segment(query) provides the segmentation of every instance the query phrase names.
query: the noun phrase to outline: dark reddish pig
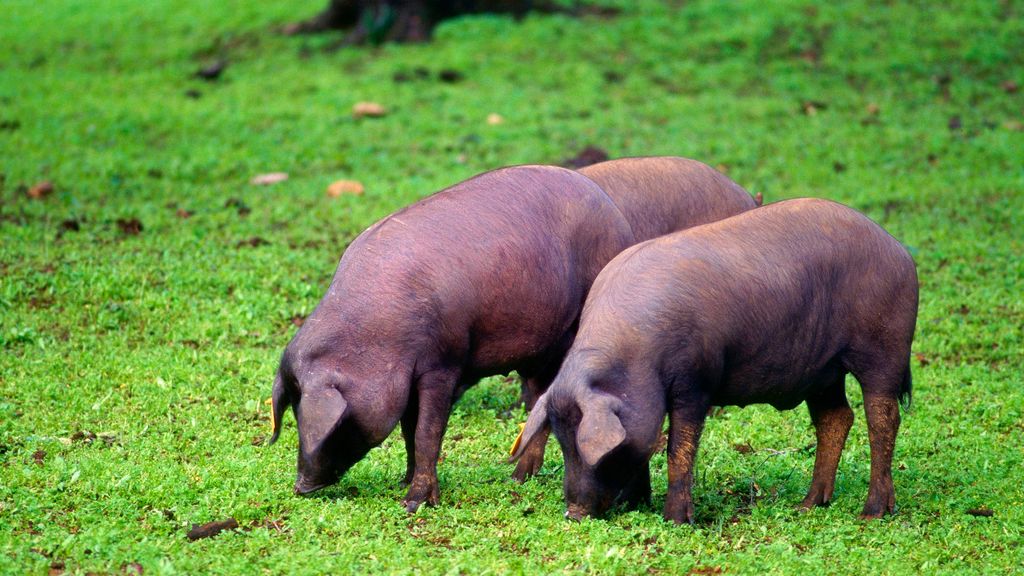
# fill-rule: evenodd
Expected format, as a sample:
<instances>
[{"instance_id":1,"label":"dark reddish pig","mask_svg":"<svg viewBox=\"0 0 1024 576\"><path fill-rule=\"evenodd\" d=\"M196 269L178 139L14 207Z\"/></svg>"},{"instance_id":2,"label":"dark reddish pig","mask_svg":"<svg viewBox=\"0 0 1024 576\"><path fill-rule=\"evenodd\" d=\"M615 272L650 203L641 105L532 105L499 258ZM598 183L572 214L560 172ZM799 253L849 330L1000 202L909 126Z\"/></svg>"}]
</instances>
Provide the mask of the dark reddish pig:
<instances>
[{"instance_id":1,"label":"dark reddish pig","mask_svg":"<svg viewBox=\"0 0 1024 576\"><path fill-rule=\"evenodd\" d=\"M582 313L578 334L553 384L536 404L523 435L526 442L549 422L564 451L567 516L574 518L605 511L617 500L635 504L650 497L649 465L666 413L669 418L669 486L663 516L678 523L693 521L692 469L708 406L766 403L787 410L806 401L816 430L817 450L812 482L801 507L808 508L830 502L840 455L854 417L843 389L845 374L854 374L863 392L871 455L870 485L862 515L873 519L895 509L891 462L900 419L898 399L909 403L911 391L910 350L917 315L918 285L914 263L902 245L872 221L850 208L824 200L804 199L776 203L718 222L641 243L617 256L597 278Z\"/></svg>"},{"instance_id":2,"label":"dark reddish pig","mask_svg":"<svg viewBox=\"0 0 1024 576\"><path fill-rule=\"evenodd\" d=\"M297 493L307 493L331 484L387 437L400 421L406 446L408 491L403 503L411 513L423 503L435 504L439 497L436 466L451 407L463 391L482 377L517 370L524 378L544 381L535 385L546 389L572 340L586 293L603 265L634 241L630 228L609 197L594 183L574 171L548 166L520 166L493 171L448 188L391 215L367 229L346 250L325 296L285 349L273 388L274 440L278 435L284 410L292 405L299 430Z\"/></svg>"},{"instance_id":3,"label":"dark reddish pig","mask_svg":"<svg viewBox=\"0 0 1024 576\"><path fill-rule=\"evenodd\" d=\"M597 183L609 194L629 223L637 242L654 238L669 233L720 220L756 207L757 203L742 187L711 167L698 161L679 157L638 157L609 160L577 170Z\"/></svg>"}]
</instances>

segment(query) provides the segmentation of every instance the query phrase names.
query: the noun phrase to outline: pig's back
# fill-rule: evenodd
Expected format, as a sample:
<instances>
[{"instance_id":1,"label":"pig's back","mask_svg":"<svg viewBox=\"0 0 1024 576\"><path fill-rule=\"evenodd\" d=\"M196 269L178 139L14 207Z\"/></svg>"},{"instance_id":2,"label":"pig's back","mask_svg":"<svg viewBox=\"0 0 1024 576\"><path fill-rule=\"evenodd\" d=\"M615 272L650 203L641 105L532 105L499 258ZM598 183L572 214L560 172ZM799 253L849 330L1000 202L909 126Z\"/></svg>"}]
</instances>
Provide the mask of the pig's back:
<instances>
[{"instance_id":1,"label":"pig's back","mask_svg":"<svg viewBox=\"0 0 1024 576\"><path fill-rule=\"evenodd\" d=\"M519 360L540 355L572 326L592 281L605 263L634 241L628 225L609 198L598 186L573 171L548 166L520 166L491 171L442 191L393 214L365 231L347 250L335 278L338 291L348 294L353 307L362 307L364 317L372 317L375 323L389 322L455 349L471 348L472 364L484 371L515 365Z\"/></svg>"},{"instance_id":2,"label":"pig's back","mask_svg":"<svg viewBox=\"0 0 1024 576\"><path fill-rule=\"evenodd\" d=\"M736 281L723 283L735 288L742 279L756 286L773 279L781 281L799 271L815 274L817 279L832 282L842 276L853 282L865 281L865 274L891 269L896 279L914 275L914 264L905 248L882 228L862 214L843 205L827 200L808 198L778 202L716 222L681 231L639 244L623 252L608 266L632 270L625 275L641 272L646 267L671 271L677 278L678 286L697 290L706 281L686 271L693 266L707 266L706 271L725 280L731 278Z\"/></svg>"},{"instance_id":3,"label":"pig's back","mask_svg":"<svg viewBox=\"0 0 1024 576\"><path fill-rule=\"evenodd\" d=\"M629 223L637 242L726 218L756 207L755 201L743 188L716 170L699 161L677 157L638 157L612 160L581 168L579 172L591 179L607 192Z\"/></svg>"}]
</instances>

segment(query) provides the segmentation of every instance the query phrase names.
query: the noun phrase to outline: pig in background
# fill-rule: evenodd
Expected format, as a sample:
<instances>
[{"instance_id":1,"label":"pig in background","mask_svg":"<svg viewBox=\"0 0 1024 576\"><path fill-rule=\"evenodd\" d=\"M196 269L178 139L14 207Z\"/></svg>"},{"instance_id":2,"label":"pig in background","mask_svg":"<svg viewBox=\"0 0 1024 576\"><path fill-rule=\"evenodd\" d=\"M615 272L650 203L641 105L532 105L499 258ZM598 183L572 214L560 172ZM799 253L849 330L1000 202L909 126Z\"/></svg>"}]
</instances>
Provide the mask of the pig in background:
<instances>
[{"instance_id":1,"label":"pig in background","mask_svg":"<svg viewBox=\"0 0 1024 576\"><path fill-rule=\"evenodd\" d=\"M629 225L605 192L587 178L571 170L542 166L519 166L492 171L453 186L397 212L367 229L346 249L328 291L288 345L282 357L273 389L274 441L279 433L284 409L293 406L299 432L297 493L307 493L331 484L384 440L400 421L407 452L405 507L412 513L423 503L436 504L439 498L436 467L451 407L464 390L483 377L517 370L533 389L544 389L552 379L575 334L580 310L593 280L604 265L634 241Z\"/></svg>"},{"instance_id":2,"label":"pig in background","mask_svg":"<svg viewBox=\"0 0 1024 576\"><path fill-rule=\"evenodd\" d=\"M636 241L641 242L673 232L720 220L751 209L760 204L747 191L715 169L699 161L678 157L665 156L615 159L580 168L579 172L594 181L610 196L629 223Z\"/></svg>"},{"instance_id":3,"label":"pig in background","mask_svg":"<svg viewBox=\"0 0 1024 576\"><path fill-rule=\"evenodd\" d=\"M802 199L776 203L718 222L641 243L616 257L597 278L584 308L577 336L555 381L537 403L526 425L524 444L550 424L562 448L565 461L564 491L569 518L600 514L617 502L633 505L650 499L649 465L666 413L669 419L668 490L663 516L677 523L693 522L693 464L708 407L766 403L787 410L806 400L816 432L817 449L811 486L800 507L807 508L830 503L841 452L854 418L845 393L845 374L853 373L863 391L871 454L870 485L862 517L873 518L895 510L891 463L900 418L898 400L909 403L911 391L910 350L917 316L918 286L914 262L901 244L870 220L850 208L824 200Z\"/></svg>"}]
</instances>

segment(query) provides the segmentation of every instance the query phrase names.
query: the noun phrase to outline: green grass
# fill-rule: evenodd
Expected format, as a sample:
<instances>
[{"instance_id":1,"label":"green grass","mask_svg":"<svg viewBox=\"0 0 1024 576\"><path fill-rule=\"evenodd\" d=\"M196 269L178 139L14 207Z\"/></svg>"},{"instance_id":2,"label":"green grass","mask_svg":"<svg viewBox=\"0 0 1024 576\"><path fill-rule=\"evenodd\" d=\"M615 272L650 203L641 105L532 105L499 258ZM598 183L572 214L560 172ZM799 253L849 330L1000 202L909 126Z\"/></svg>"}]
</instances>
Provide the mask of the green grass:
<instances>
[{"instance_id":1,"label":"green grass","mask_svg":"<svg viewBox=\"0 0 1024 576\"><path fill-rule=\"evenodd\" d=\"M955 2L936 10L929 2L620 2L624 14L610 21L534 15L522 22L484 16L446 23L432 45L323 51L333 37L285 38L273 27L315 12L325 0L240 2L86 0L7 0L0 32L0 573L119 572L136 562L149 574L382 572L817 573L1011 573L1024 566L1024 393L1021 386L1024 313L1024 90L1013 93L1004 83L1024 84L1024 7L1018 2ZM489 168L523 162L559 162L591 143L618 155L676 154L707 160L768 201L808 195L829 197L865 211L910 247L918 263L923 291L915 350L915 406L904 420L896 452L898 515L870 524L856 519L867 492L868 450L857 385L848 386L858 416L841 464L834 506L800 515L793 510L810 482L813 433L805 410L729 409L709 421L698 459L697 526L676 528L659 519L666 485L664 454L654 458L655 507L575 524L563 521L557 449L551 449L542 476L521 486L512 483L504 455L524 414L516 406L517 386L495 377L472 389L455 410L443 449L441 506L408 517L398 504L405 452L397 433L333 487L314 499L293 497L296 433L291 415L279 445L259 446L269 427L267 399L278 356L295 329L292 318L312 311L348 242L376 219L422 196ZM191 524L236 517L244 529L193 543L184 538ZM365 182L365 196L328 199L325 186L341 177ZM221 56L231 63L218 82L195 80L192 72ZM368 99L390 109L384 118L355 120L350 107ZM281 170L291 179L267 188L247 183L256 174ZM30 200L23 189L45 179L55 184L51 197ZM423 67L431 77L396 84L393 75ZM123 233L116 221L137 218L144 228L139 236ZM465 80L450 84L436 80L440 69L459 70ZM980 506L995 511L990 518L966 514ZM60 232L69 219L81 230Z\"/></svg>"}]
</instances>

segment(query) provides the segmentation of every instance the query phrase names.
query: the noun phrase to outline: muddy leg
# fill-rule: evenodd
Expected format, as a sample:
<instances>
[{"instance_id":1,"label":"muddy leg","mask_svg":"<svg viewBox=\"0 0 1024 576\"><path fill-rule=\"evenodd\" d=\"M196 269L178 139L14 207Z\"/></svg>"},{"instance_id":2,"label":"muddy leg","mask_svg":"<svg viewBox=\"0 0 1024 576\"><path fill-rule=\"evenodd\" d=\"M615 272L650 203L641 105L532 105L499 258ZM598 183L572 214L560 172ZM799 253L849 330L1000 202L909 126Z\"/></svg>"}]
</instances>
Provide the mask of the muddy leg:
<instances>
[{"instance_id":1,"label":"muddy leg","mask_svg":"<svg viewBox=\"0 0 1024 576\"><path fill-rule=\"evenodd\" d=\"M450 371L436 371L422 375L417 383L417 390L419 411L415 429L414 471L406 496L402 502L408 512L413 513L424 503L435 506L439 500L439 490L437 476L437 466L443 437L447 424L458 379L458 374Z\"/></svg>"},{"instance_id":2,"label":"muddy leg","mask_svg":"<svg viewBox=\"0 0 1024 576\"><path fill-rule=\"evenodd\" d=\"M861 517L866 519L879 517L895 511L895 495L892 474L892 463L895 441L900 422L899 408L896 394L870 394L865 391L864 404L869 434L871 465L869 492Z\"/></svg>"},{"instance_id":3,"label":"muddy leg","mask_svg":"<svg viewBox=\"0 0 1024 576\"><path fill-rule=\"evenodd\" d=\"M669 418L670 422L668 456L669 483L664 512L664 518L677 524L694 522L694 507L692 501L693 471L695 457L707 410L707 406L701 403L695 403L688 406L679 406L672 408Z\"/></svg>"},{"instance_id":4,"label":"muddy leg","mask_svg":"<svg viewBox=\"0 0 1024 576\"><path fill-rule=\"evenodd\" d=\"M836 380L818 396L808 398L807 404L816 433L817 441L814 469L810 489L798 508L808 510L816 506L825 506L829 504L833 494L836 474L842 451L854 418L845 394L845 374L841 374Z\"/></svg>"}]
</instances>

